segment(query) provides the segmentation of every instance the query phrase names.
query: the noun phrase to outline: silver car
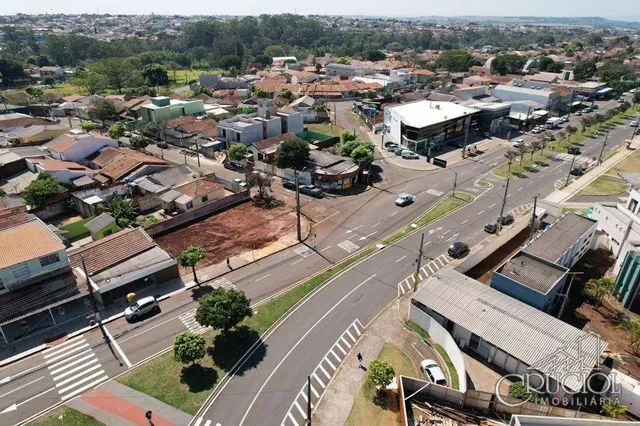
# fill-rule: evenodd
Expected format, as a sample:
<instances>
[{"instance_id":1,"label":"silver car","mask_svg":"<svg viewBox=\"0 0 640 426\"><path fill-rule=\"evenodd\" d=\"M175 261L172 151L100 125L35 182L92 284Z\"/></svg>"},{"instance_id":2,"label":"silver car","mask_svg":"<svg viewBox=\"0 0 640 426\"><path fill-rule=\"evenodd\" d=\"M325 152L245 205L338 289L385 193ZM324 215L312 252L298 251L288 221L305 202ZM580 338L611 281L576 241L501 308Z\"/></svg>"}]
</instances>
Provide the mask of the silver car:
<instances>
[{"instance_id":1,"label":"silver car","mask_svg":"<svg viewBox=\"0 0 640 426\"><path fill-rule=\"evenodd\" d=\"M156 299L156 298L152 296L148 296L140 299L125 309L124 314L125 318L129 321L135 321L141 317L149 313L153 312L155 313L160 311L160 308Z\"/></svg>"}]
</instances>

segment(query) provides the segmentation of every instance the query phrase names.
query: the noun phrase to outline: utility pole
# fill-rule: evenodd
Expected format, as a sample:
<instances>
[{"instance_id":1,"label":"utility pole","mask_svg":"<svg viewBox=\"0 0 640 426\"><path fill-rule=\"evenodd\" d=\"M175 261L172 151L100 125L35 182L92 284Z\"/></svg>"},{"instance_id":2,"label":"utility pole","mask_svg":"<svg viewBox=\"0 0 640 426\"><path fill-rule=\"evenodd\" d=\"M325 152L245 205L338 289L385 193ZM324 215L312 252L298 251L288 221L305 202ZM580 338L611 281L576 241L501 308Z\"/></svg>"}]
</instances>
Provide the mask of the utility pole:
<instances>
[{"instance_id":1,"label":"utility pole","mask_svg":"<svg viewBox=\"0 0 640 426\"><path fill-rule=\"evenodd\" d=\"M420 243L417 260L416 261L416 271L414 275L414 283L413 290L414 294L417 290L417 287L420 275L421 263L423 255L424 237L424 233L422 233Z\"/></svg>"},{"instance_id":2,"label":"utility pole","mask_svg":"<svg viewBox=\"0 0 640 426\"><path fill-rule=\"evenodd\" d=\"M537 203L537 199L539 195L537 192L534 196L534 201L532 214L531 225L530 240L532 240L535 232L536 215Z\"/></svg>"},{"instance_id":3,"label":"utility pole","mask_svg":"<svg viewBox=\"0 0 640 426\"><path fill-rule=\"evenodd\" d=\"M602 162L602 158L605 146L606 146L608 135L608 133L606 133L604 138L599 157L598 161L598 165L600 165Z\"/></svg>"},{"instance_id":4,"label":"utility pole","mask_svg":"<svg viewBox=\"0 0 640 426\"><path fill-rule=\"evenodd\" d=\"M311 387L310 376L308 376L307 385L307 419L306 423L307 425L311 425L311 416L312 412L311 399Z\"/></svg>"},{"instance_id":5,"label":"utility pole","mask_svg":"<svg viewBox=\"0 0 640 426\"><path fill-rule=\"evenodd\" d=\"M466 154L466 150L468 139L469 130L470 124L470 117L468 117L465 127L465 133L463 146L462 153L462 157L465 158Z\"/></svg>"},{"instance_id":6,"label":"utility pole","mask_svg":"<svg viewBox=\"0 0 640 426\"><path fill-rule=\"evenodd\" d=\"M81 261L84 275L85 275L86 284L89 292L94 310L94 316L97 323L102 333L104 340L108 342L109 339L104 330L103 327L93 287L91 285L89 275L86 268L85 262L83 256L81 256Z\"/></svg>"},{"instance_id":7,"label":"utility pole","mask_svg":"<svg viewBox=\"0 0 640 426\"><path fill-rule=\"evenodd\" d=\"M503 196L503 200L501 206L500 215L497 221L496 235L499 235L502 225L502 218L504 214L505 206L506 206L508 190L510 179L511 178L507 178L504 195Z\"/></svg>"},{"instance_id":8,"label":"utility pole","mask_svg":"<svg viewBox=\"0 0 640 426\"><path fill-rule=\"evenodd\" d=\"M454 178L452 194L454 198L455 196L455 192L457 185L457 172L454 171Z\"/></svg>"},{"instance_id":9,"label":"utility pole","mask_svg":"<svg viewBox=\"0 0 640 426\"><path fill-rule=\"evenodd\" d=\"M297 238L300 243L302 241L301 226L301 212L300 201L299 184L298 171L294 169L295 185L296 212L297 222Z\"/></svg>"},{"instance_id":10,"label":"utility pole","mask_svg":"<svg viewBox=\"0 0 640 426\"><path fill-rule=\"evenodd\" d=\"M202 167L201 166L200 161L199 148L199 144L197 138L195 139L196 151L196 152L198 168Z\"/></svg>"},{"instance_id":11,"label":"utility pole","mask_svg":"<svg viewBox=\"0 0 640 426\"><path fill-rule=\"evenodd\" d=\"M576 156L576 154L574 154L572 160L567 177L565 185L565 187L569 185L570 175L571 177L571 172L573 169L574 164Z\"/></svg>"}]
</instances>

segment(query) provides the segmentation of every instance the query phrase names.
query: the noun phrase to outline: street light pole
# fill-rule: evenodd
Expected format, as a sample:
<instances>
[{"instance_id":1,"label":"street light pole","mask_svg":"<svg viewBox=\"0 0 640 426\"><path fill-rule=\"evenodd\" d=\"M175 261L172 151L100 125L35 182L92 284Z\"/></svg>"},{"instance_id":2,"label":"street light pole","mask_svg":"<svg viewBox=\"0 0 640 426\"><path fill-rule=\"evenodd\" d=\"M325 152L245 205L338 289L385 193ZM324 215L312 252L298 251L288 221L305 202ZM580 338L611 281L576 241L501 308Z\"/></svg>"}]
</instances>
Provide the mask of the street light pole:
<instances>
[{"instance_id":1,"label":"street light pole","mask_svg":"<svg viewBox=\"0 0 640 426\"><path fill-rule=\"evenodd\" d=\"M298 171L294 169L295 194L296 204L297 231L297 238L300 243L302 241L301 226L301 212L300 201L299 184Z\"/></svg>"},{"instance_id":2,"label":"street light pole","mask_svg":"<svg viewBox=\"0 0 640 426\"><path fill-rule=\"evenodd\" d=\"M312 421L311 420L312 409L311 400L311 385L310 376L308 376L307 385L307 419L306 424L310 426Z\"/></svg>"},{"instance_id":3,"label":"street light pole","mask_svg":"<svg viewBox=\"0 0 640 426\"><path fill-rule=\"evenodd\" d=\"M457 172L454 171L454 178L452 194L454 198L455 196L455 192L457 185Z\"/></svg>"},{"instance_id":4,"label":"street light pole","mask_svg":"<svg viewBox=\"0 0 640 426\"><path fill-rule=\"evenodd\" d=\"M604 137L598 161L598 165L600 165L602 162L602 156L607 142L608 134L607 132Z\"/></svg>"},{"instance_id":5,"label":"street light pole","mask_svg":"<svg viewBox=\"0 0 640 426\"><path fill-rule=\"evenodd\" d=\"M534 234L535 230L536 215L537 203L537 197L538 199L539 195L537 192L534 196L534 201L532 214L531 225L530 240L533 239Z\"/></svg>"},{"instance_id":6,"label":"street light pole","mask_svg":"<svg viewBox=\"0 0 640 426\"><path fill-rule=\"evenodd\" d=\"M503 217L507 199L508 189L510 181L510 178L507 178L504 195L503 196L503 200L501 206L500 215L497 221L496 235L499 235L502 225L502 217Z\"/></svg>"},{"instance_id":7,"label":"street light pole","mask_svg":"<svg viewBox=\"0 0 640 426\"><path fill-rule=\"evenodd\" d=\"M566 181L565 186L565 187L569 185L570 175L571 177L571 172L573 169L574 164L576 156L576 154L573 154L572 163L571 161L571 166L570 166Z\"/></svg>"},{"instance_id":8,"label":"street light pole","mask_svg":"<svg viewBox=\"0 0 640 426\"><path fill-rule=\"evenodd\" d=\"M423 255L424 239L424 233L422 233L420 243L417 260L416 261L416 271L414 275L414 283L413 290L414 294L417 290L417 287L420 276L421 263Z\"/></svg>"}]
</instances>

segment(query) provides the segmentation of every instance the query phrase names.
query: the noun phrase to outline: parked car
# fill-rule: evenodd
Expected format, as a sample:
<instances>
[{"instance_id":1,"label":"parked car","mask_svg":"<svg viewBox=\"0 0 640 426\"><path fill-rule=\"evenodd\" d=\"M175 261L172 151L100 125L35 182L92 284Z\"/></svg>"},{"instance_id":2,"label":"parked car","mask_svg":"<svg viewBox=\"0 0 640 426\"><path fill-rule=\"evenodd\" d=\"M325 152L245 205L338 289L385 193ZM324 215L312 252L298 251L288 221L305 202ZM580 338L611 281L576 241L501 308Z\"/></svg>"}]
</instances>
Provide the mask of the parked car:
<instances>
[{"instance_id":1,"label":"parked car","mask_svg":"<svg viewBox=\"0 0 640 426\"><path fill-rule=\"evenodd\" d=\"M401 146L397 146L399 147L397 148L393 151L395 155L400 156L401 156L403 151L407 149Z\"/></svg>"},{"instance_id":2,"label":"parked car","mask_svg":"<svg viewBox=\"0 0 640 426\"><path fill-rule=\"evenodd\" d=\"M234 171L245 171L245 167L240 163L233 161L228 161L224 163L224 167L227 169Z\"/></svg>"},{"instance_id":3,"label":"parked car","mask_svg":"<svg viewBox=\"0 0 640 426\"><path fill-rule=\"evenodd\" d=\"M424 375L427 380L438 385L447 386L446 378L443 373L441 369L436 362L432 359L426 359L421 361L420 368Z\"/></svg>"},{"instance_id":4,"label":"parked car","mask_svg":"<svg viewBox=\"0 0 640 426\"><path fill-rule=\"evenodd\" d=\"M316 198L320 198L323 197L323 192L320 188L316 187L313 185L300 185L299 188L299 192Z\"/></svg>"},{"instance_id":5,"label":"parked car","mask_svg":"<svg viewBox=\"0 0 640 426\"><path fill-rule=\"evenodd\" d=\"M132 132L128 131L125 131L123 134L123 136L129 138L133 136Z\"/></svg>"},{"instance_id":6,"label":"parked car","mask_svg":"<svg viewBox=\"0 0 640 426\"><path fill-rule=\"evenodd\" d=\"M592 112L592 108L588 107L589 108L585 108L581 111L582 113L583 114L587 114Z\"/></svg>"},{"instance_id":7,"label":"parked car","mask_svg":"<svg viewBox=\"0 0 640 426\"><path fill-rule=\"evenodd\" d=\"M401 147L397 144L392 142L393 143L385 144L385 146L387 151L392 152L396 152L394 151Z\"/></svg>"},{"instance_id":8,"label":"parked car","mask_svg":"<svg viewBox=\"0 0 640 426\"><path fill-rule=\"evenodd\" d=\"M154 313L160 312L160 308L158 303L154 296L148 296L140 299L125 309L124 314L125 318L129 321L135 321L145 315L153 312Z\"/></svg>"},{"instance_id":9,"label":"parked car","mask_svg":"<svg viewBox=\"0 0 640 426\"><path fill-rule=\"evenodd\" d=\"M387 141L384 143L384 147L386 148L392 145L398 146L398 144L392 141Z\"/></svg>"},{"instance_id":10,"label":"parked car","mask_svg":"<svg viewBox=\"0 0 640 426\"><path fill-rule=\"evenodd\" d=\"M572 146L567 149L567 152L572 155L580 155L581 153L581 151L579 147L577 146Z\"/></svg>"},{"instance_id":11,"label":"parked car","mask_svg":"<svg viewBox=\"0 0 640 426\"><path fill-rule=\"evenodd\" d=\"M396 198L395 203L396 205L402 207L412 203L414 199L414 195L413 195L409 193L402 193Z\"/></svg>"},{"instance_id":12,"label":"parked car","mask_svg":"<svg viewBox=\"0 0 640 426\"><path fill-rule=\"evenodd\" d=\"M168 149L168 145L167 143L162 141L158 141L156 144L156 146L162 149Z\"/></svg>"},{"instance_id":13,"label":"parked car","mask_svg":"<svg viewBox=\"0 0 640 426\"><path fill-rule=\"evenodd\" d=\"M449 246L448 251L448 255L453 258L458 258L462 257L468 253L469 251L469 247L467 243L460 241L456 241Z\"/></svg>"},{"instance_id":14,"label":"parked car","mask_svg":"<svg viewBox=\"0 0 640 426\"><path fill-rule=\"evenodd\" d=\"M586 168L584 165L582 165L578 164L580 165L576 165L570 170L571 175L578 176L579 176L583 174Z\"/></svg>"},{"instance_id":15,"label":"parked car","mask_svg":"<svg viewBox=\"0 0 640 426\"><path fill-rule=\"evenodd\" d=\"M518 148L522 146L524 146L525 142L524 139L520 138L519 138L512 140L512 145L514 148Z\"/></svg>"},{"instance_id":16,"label":"parked car","mask_svg":"<svg viewBox=\"0 0 640 426\"><path fill-rule=\"evenodd\" d=\"M491 234L497 232L498 226L498 225L497 221L493 221L486 224L485 223L484 230L487 232Z\"/></svg>"},{"instance_id":17,"label":"parked car","mask_svg":"<svg viewBox=\"0 0 640 426\"><path fill-rule=\"evenodd\" d=\"M581 116L582 114L582 112L580 111L576 111L575 113L574 111L574 116Z\"/></svg>"},{"instance_id":18,"label":"parked car","mask_svg":"<svg viewBox=\"0 0 640 426\"><path fill-rule=\"evenodd\" d=\"M531 130L531 133L536 134L542 133L545 130L541 128L536 126L536 127Z\"/></svg>"},{"instance_id":19,"label":"parked car","mask_svg":"<svg viewBox=\"0 0 640 426\"><path fill-rule=\"evenodd\" d=\"M283 187L287 188L288 189L295 190L295 182L288 180L283 180L282 183Z\"/></svg>"},{"instance_id":20,"label":"parked car","mask_svg":"<svg viewBox=\"0 0 640 426\"><path fill-rule=\"evenodd\" d=\"M563 123L567 123L569 119L569 117L570 116L566 115L561 117L560 118Z\"/></svg>"},{"instance_id":21,"label":"parked car","mask_svg":"<svg viewBox=\"0 0 640 426\"><path fill-rule=\"evenodd\" d=\"M632 127L637 127L639 126L639 122L638 120L634 120L630 122L629 126Z\"/></svg>"},{"instance_id":22,"label":"parked car","mask_svg":"<svg viewBox=\"0 0 640 426\"><path fill-rule=\"evenodd\" d=\"M510 211L502 216L501 221L503 226L508 225L509 225L514 222L514 216Z\"/></svg>"},{"instance_id":23,"label":"parked car","mask_svg":"<svg viewBox=\"0 0 640 426\"><path fill-rule=\"evenodd\" d=\"M402 154L402 158L405 159L419 159L419 155L411 151L403 151Z\"/></svg>"}]
</instances>

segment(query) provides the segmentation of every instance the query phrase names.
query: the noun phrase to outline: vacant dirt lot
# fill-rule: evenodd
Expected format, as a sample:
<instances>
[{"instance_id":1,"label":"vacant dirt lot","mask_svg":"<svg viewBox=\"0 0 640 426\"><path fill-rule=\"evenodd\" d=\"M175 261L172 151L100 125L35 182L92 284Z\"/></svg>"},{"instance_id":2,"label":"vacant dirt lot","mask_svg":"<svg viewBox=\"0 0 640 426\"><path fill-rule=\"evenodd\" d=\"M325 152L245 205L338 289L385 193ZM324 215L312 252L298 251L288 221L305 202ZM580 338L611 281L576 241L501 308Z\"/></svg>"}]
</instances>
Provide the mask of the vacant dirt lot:
<instances>
[{"instance_id":1,"label":"vacant dirt lot","mask_svg":"<svg viewBox=\"0 0 640 426\"><path fill-rule=\"evenodd\" d=\"M256 206L250 201L198 222L179 229L155 239L156 243L176 257L186 248L191 245L202 247L206 250L207 254L206 258L198 264L198 268L223 262L228 258L249 250L262 248L288 233L295 231L295 214L291 208L286 206L269 209Z\"/></svg>"}]
</instances>

